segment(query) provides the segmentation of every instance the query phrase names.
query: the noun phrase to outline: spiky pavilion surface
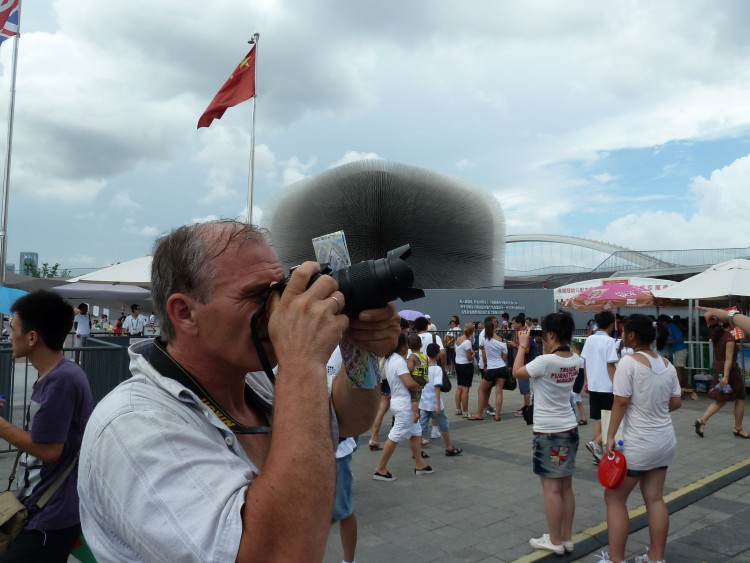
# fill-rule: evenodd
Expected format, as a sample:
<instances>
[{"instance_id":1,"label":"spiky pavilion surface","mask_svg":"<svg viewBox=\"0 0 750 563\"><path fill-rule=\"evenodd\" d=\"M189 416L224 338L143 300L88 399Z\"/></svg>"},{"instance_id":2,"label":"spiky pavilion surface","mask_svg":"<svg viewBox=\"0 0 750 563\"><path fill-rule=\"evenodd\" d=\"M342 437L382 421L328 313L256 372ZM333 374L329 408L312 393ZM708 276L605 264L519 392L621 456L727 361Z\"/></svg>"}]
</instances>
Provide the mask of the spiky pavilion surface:
<instances>
[{"instance_id":1,"label":"spiky pavilion surface","mask_svg":"<svg viewBox=\"0 0 750 563\"><path fill-rule=\"evenodd\" d=\"M463 180L416 167L380 160L363 160L335 168L293 184L281 192L264 212L262 224L270 230L275 248L286 268L314 258L311 238L344 229L352 262L384 257L387 251L408 243L414 252L407 260L415 273L415 285L422 288L437 289L472 288L503 285L505 220L501 206L492 194L479 191Z\"/></svg>"}]
</instances>

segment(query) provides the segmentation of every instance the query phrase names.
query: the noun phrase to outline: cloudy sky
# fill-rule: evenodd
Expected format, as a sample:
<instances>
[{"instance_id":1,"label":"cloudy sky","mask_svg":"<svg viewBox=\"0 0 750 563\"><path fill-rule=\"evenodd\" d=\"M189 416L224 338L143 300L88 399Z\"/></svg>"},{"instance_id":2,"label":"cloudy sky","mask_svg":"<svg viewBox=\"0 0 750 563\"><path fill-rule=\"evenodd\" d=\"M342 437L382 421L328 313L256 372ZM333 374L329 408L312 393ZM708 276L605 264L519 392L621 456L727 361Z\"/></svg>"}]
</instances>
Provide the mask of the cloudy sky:
<instances>
[{"instance_id":1,"label":"cloudy sky","mask_svg":"<svg viewBox=\"0 0 750 563\"><path fill-rule=\"evenodd\" d=\"M41 260L71 268L96 268L148 253L156 236L178 225L208 217L237 217L245 214L251 114L249 102L231 109L208 129L195 130L198 117L248 49L247 38L259 31L254 223L272 197L297 180L360 158L380 158L430 169L468 180L502 203L510 233L553 233L589 237L641 250L750 246L745 218L750 215L750 3L742 1L534 1L461 3L439 0L360 2L285 0L158 0L33 0L22 11L9 214L8 262L17 263L20 250L38 251ZM4 143L12 42L1 47L0 116Z\"/></svg>"}]
</instances>

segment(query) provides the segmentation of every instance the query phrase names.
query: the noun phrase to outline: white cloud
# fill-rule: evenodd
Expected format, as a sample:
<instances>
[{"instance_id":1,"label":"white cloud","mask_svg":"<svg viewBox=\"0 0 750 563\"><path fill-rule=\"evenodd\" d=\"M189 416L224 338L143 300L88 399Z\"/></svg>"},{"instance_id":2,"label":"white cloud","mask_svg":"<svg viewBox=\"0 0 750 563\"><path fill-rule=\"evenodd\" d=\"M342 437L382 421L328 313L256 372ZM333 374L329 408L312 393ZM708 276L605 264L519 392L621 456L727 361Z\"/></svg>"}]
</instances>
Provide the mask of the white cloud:
<instances>
[{"instance_id":1,"label":"white cloud","mask_svg":"<svg viewBox=\"0 0 750 563\"><path fill-rule=\"evenodd\" d=\"M462 158L457 162L455 166L460 170L465 170L472 169L476 167L476 163L471 160L467 158Z\"/></svg>"},{"instance_id":2,"label":"white cloud","mask_svg":"<svg viewBox=\"0 0 750 563\"><path fill-rule=\"evenodd\" d=\"M124 192L117 192L114 196L111 202L112 206L122 209L140 209L142 205L132 200L129 194Z\"/></svg>"},{"instance_id":3,"label":"white cloud","mask_svg":"<svg viewBox=\"0 0 750 563\"><path fill-rule=\"evenodd\" d=\"M282 185L286 186L301 180L309 176L307 173L317 162L317 157L310 157L307 162L302 162L296 156L279 163L282 168Z\"/></svg>"},{"instance_id":4,"label":"white cloud","mask_svg":"<svg viewBox=\"0 0 750 563\"><path fill-rule=\"evenodd\" d=\"M601 173L603 174L598 174L592 175L592 178L598 182L602 184L607 184L611 182L616 179L616 177L608 173Z\"/></svg>"},{"instance_id":5,"label":"white cloud","mask_svg":"<svg viewBox=\"0 0 750 563\"><path fill-rule=\"evenodd\" d=\"M371 152L360 152L352 150L349 150L339 159L328 167L329 169L362 160L370 160L374 159L379 160L383 159L377 153Z\"/></svg>"},{"instance_id":6,"label":"white cloud","mask_svg":"<svg viewBox=\"0 0 750 563\"><path fill-rule=\"evenodd\" d=\"M691 196L697 198L696 211L690 214L661 210L644 205L643 213L626 215L613 221L601 232L591 232L590 237L637 249L645 250L668 249L712 248L722 247L733 248L746 247L749 242L744 232L743 221L750 213L750 202L747 197L750 180L750 155L735 160L731 165L713 171L709 178L695 177L691 187ZM648 199L644 197L644 204L649 204Z\"/></svg>"}]
</instances>

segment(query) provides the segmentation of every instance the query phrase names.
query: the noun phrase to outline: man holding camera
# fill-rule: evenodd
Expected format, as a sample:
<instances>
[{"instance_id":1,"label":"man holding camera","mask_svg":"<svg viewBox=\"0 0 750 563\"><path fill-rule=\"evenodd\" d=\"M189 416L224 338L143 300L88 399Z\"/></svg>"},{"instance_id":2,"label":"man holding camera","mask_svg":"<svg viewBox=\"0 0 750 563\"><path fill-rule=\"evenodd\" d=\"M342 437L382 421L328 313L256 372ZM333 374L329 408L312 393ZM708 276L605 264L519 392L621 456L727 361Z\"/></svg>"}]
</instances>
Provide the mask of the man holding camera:
<instances>
[{"instance_id":1,"label":"man holding camera","mask_svg":"<svg viewBox=\"0 0 750 563\"><path fill-rule=\"evenodd\" d=\"M380 391L347 376L337 377L329 398L326 377L326 363L342 337L366 351L382 356L395 348L400 321L393 305L363 312L354 320L340 314L346 303L333 278L323 275L307 286L321 267L306 261L290 277L283 292L271 292L263 309L269 286L285 281L285 273L264 232L253 226L234 221L218 221L178 228L156 242L152 267L153 308L161 321L162 337L154 342L141 342L130 348L132 378L120 385L95 408L82 446L79 485L84 533L98 560L119 561L301 561L323 560L335 490L335 436L354 436L368 429L377 410ZM276 367L275 387L261 369L264 356ZM261 312L256 330L260 349L254 348L251 318Z\"/></svg>"}]
</instances>

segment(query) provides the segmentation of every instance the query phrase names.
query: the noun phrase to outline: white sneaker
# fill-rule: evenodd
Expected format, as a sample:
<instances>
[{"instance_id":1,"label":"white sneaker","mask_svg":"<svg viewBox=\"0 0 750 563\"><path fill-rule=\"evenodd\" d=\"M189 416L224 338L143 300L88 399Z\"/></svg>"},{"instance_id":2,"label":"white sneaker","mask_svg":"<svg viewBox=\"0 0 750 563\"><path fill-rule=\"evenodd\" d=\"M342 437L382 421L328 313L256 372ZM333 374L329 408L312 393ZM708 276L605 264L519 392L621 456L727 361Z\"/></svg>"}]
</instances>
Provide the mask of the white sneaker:
<instances>
[{"instance_id":1,"label":"white sneaker","mask_svg":"<svg viewBox=\"0 0 750 563\"><path fill-rule=\"evenodd\" d=\"M646 553L646 554L638 556L636 556L634 563L666 563L666 561L664 560L655 561L650 559L648 555L648 553Z\"/></svg>"},{"instance_id":2,"label":"white sneaker","mask_svg":"<svg viewBox=\"0 0 750 563\"><path fill-rule=\"evenodd\" d=\"M431 432L431 438L434 439L440 438L440 432L438 427L433 426Z\"/></svg>"},{"instance_id":3,"label":"white sneaker","mask_svg":"<svg viewBox=\"0 0 750 563\"><path fill-rule=\"evenodd\" d=\"M539 538L533 538L529 540L529 544L534 548L548 551L552 552L558 555L562 555L565 553L565 549L562 544L554 544L550 541L549 534L544 534Z\"/></svg>"},{"instance_id":4,"label":"white sneaker","mask_svg":"<svg viewBox=\"0 0 750 563\"><path fill-rule=\"evenodd\" d=\"M586 444L586 448L592 455L597 463L601 461L603 454L602 446L599 445L592 441L591 441Z\"/></svg>"},{"instance_id":5,"label":"white sneaker","mask_svg":"<svg viewBox=\"0 0 750 563\"><path fill-rule=\"evenodd\" d=\"M564 548L567 553L572 553L574 550L574 542L572 541L564 541L563 539L562 544Z\"/></svg>"}]
</instances>

